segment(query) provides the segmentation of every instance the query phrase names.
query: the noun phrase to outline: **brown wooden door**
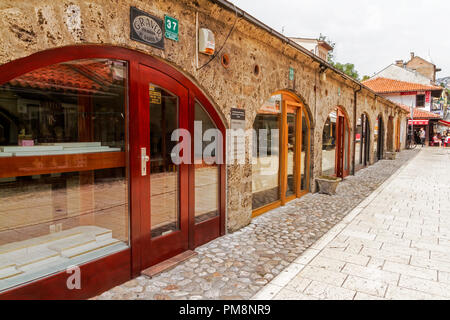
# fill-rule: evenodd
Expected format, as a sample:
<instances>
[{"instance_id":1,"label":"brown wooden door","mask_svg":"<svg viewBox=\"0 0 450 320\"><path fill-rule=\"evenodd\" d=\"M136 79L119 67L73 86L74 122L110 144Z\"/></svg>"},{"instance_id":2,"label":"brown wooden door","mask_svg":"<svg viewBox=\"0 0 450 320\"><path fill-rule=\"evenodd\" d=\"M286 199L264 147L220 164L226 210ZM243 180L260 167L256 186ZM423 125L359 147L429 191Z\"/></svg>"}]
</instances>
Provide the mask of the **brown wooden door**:
<instances>
[{"instance_id":1,"label":"brown wooden door","mask_svg":"<svg viewBox=\"0 0 450 320\"><path fill-rule=\"evenodd\" d=\"M335 168L336 176L343 178L349 175L350 157L350 148L349 150L350 142L350 132L347 120L343 112L339 108L337 113L336 136L336 149Z\"/></svg>"},{"instance_id":2,"label":"brown wooden door","mask_svg":"<svg viewBox=\"0 0 450 320\"><path fill-rule=\"evenodd\" d=\"M172 151L177 142L172 140L172 135L175 129L188 129L188 90L183 86L167 75L144 65L139 65L139 72L139 137L131 137L131 143L139 144L137 152L141 166L138 166L140 183L139 187L140 217L139 236L142 240L142 245L139 251L141 269L156 264L188 249L188 239L189 221L188 217L189 189L189 179L188 164L173 162Z\"/></svg>"}]
</instances>

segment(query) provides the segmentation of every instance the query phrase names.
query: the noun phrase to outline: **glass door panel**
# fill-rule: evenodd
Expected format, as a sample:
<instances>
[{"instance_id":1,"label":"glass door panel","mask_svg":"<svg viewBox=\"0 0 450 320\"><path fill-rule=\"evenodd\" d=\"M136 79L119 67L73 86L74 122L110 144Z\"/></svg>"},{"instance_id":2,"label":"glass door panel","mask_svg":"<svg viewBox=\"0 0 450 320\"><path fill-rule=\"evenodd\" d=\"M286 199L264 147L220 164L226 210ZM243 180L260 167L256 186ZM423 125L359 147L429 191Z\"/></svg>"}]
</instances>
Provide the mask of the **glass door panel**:
<instances>
[{"instance_id":1,"label":"glass door panel","mask_svg":"<svg viewBox=\"0 0 450 320\"><path fill-rule=\"evenodd\" d=\"M301 191L305 191L309 190L309 185L308 181L309 177L309 161L308 163L309 157L309 128L306 116L304 110L302 112L301 141L302 145L301 146Z\"/></svg>"},{"instance_id":2,"label":"glass door panel","mask_svg":"<svg viewBox=\"0 0 450 320\"><path fill-rule=\"evenodd\" d=\"M337 125L337 115L336 110L330 113L324 126L322 140L322 175L335 175L336 165L337 141L336 137Z\"/></svg>"},{"instance_id":3,"label":"glass door panel","mask_svg":"<svg viewBox=\"0 0 450 320\"><path fill-rule=\"evenodd\" d=\"M215 159L217 150L211 150L207 147L211 144L218 143L218 141L209 141L206 137L215 133L217 129L210 117L200 104L196 101L194 115L197 126L201 124L201 130L195 131L195 135L201 135L203 143L201 150L195 150L195 192L195 223L197 224L219 216L219 185L220 172L219 167ZM215 145L220 147L220 144Z\"/></svg>"},{"instance_id":4,"label":"glass door panel","mask_svg":"<svg viewBox=\"0 0 450 320\"><path fill-rule=\"evenodd\" d=\"M151 222L151 235L153 238L168 234L179 229L180 225L179 212L179 166L173 163L171 157L171 152L176 143L171 140L172 132L178 128L178 97L155 85L150 84L149 88L150 128L150 175L151 193L150 200Z\"/></svg>"},{"instance_id":5,"label":"glass door panel","mask_svg":"<svg viewBox=\"0 0 450 320\"><path fill-rule=\"evenodd\" d=\"M279 166L280 162L278 146L279 137L280 111L279 105L280 101L276 110L264 109L258 113L255 119L253 127L257 136L252 140L255 145L253 149L254 151L252 165L252 191L253 195L252 206L253 210L257 209L281 199L280 198Z\"/></svg>"},{"instance_id":6,"label":"glass door panel","mask_svg":"<svg viewBox=\"0 0 450 320\"><path fill-rule=\"evenodd\" d=\"M137 113L139 126L133 137L135 142L133 154L139 155L139 162L135 167L133 173L139 181L136 198L139 203L140 216L139 231L139 237L143 239L140 251L140 269L144 269L179 254L188 248L188 241L189 223L188 219L189 205L189 179L188 168L189 164L177 161L183 154L179 154L174 147L183 144L185 137L182 132L176 129L188 129L188 91L172 78L161 72L140 64L141 81L139 85L139 109Z\"/></svg>"},{"instance_id":7,"label":"glass door panel","mask_svg":"<svg viewBox=\"0 0 450 320\"><path fill-rule=\"evenodd\" d=\"M290 108L287 113L287 149L287 169L286 192L286 197L296 194L296 180L295 175L297 170L296 165L296 145L297 123L296 119L297 117L297 108Z\"/></svg>"}]
</instances>

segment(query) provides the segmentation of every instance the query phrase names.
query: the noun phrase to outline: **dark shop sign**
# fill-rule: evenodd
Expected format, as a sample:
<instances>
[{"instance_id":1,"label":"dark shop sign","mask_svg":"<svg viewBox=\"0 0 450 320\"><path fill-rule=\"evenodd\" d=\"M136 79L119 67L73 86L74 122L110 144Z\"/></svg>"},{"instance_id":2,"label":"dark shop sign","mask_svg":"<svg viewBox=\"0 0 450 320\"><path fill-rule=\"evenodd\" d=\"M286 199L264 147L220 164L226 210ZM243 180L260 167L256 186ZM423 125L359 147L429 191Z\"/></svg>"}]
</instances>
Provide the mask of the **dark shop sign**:
<instances>
[{"instance_id":1,"label":"dark shop sign","mask_svg":"<svg viewBox=\"0 0 450 320\"><path fill-rule=\"evenodd\" d=\"M160 49L164 49L164 25L163 20L138 9L134 7L130 7L130 21L131 39L137 41L147 44Z\"/></svg>"}]
</instances>

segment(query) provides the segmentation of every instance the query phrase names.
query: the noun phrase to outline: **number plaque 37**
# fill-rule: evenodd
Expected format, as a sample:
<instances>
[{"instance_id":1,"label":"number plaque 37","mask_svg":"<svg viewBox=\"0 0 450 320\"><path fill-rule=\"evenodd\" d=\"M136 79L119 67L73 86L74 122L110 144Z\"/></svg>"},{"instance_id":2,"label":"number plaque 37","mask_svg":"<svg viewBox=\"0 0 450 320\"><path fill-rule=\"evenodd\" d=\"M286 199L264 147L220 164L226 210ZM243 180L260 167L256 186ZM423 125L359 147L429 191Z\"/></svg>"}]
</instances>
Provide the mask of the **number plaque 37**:
<instances>
[{"instance_id":1,"label":"number plaque 37","mask_svg":"<svg viewBox=\"0 0 450 320\"><path fill-rule=\"evenodd\" d=\"M179 30L179 25L178 20L169 16L165 15L164 19L165 27L165 37L168 39L175 40L173 41L178 41L179 37L178 38Z\"/></svg>"}]
</instances>

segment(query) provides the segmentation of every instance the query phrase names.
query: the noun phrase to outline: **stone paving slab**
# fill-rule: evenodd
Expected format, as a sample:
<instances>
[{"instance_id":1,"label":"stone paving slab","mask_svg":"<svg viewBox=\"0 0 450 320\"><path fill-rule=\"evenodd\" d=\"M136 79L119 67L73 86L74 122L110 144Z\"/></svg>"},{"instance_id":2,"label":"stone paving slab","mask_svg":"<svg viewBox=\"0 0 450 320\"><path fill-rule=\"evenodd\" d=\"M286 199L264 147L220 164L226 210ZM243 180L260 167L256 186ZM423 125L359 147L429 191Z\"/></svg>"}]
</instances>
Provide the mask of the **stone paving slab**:
<instances>
[{"instance_id":1,"label":"stone paving slab","mask_svg":"<svg viewBox=\"0 0 450 320\"><path fill-rule=\"evenodd\" d=\"M296 261L296 266L287 270L292 273L303 272L305 264L309 263L308 255L315 256L329 242L318 240L331 229L336 235L342 230L337 224L344 219L351 210L366 201L368 196L373 201L372 192L402 166L417 154L418 150L407 150L400 153L395 161L384 160L360 171L354 176L347 177L339 186L336 195L309 194L252 220L251 224L234 233L226 235L196 249L198 255L172 269L151 279L141 276L105 292L93 299L154 299L158 300L177 299L249 299L264 287L281 288L291 276L282 271ZM354 294L354 289L340 287L345 279L333 278L333 268L339 268L339 263L329 270L329 284L325 285L321 282L312 279L307 283L300 283L292 291L307 285L311 293L324 291L323 298L347 298ZM366 236L364 226L356 225L346 237L356 237L362 241L370 241L377 234ZM369 293L363 292L357 297L361 298L381 290L374 282ZM314 261L314 268L318 268L327 261L323 259ZM358 266L367 262L349 258L352 263ZM346 286L353 288L359 283L355 279ZM333 255L342 251L336 250L324 258L333 259ZM306 292L303 298L310 298ZM278 284L267 284L271 281Z\"/></svg>"},{"instance_id":2,"label":"stone paving slab","mask_svg":"<svg viewBox=\"0 0 450 320\"><path fill-rule=\"evenodd\" d=\"M335 227L317 242L321 246L306 251L283 271L283 281L272 281L255 295L251 299L287 299L291 300L344 299L372 300L377 299L450 299L450 244L448 240L450 227L450 150L435 148L425 148L420 151L419 155L403 167L370 196L371 200L365 200Z\"/></svg>"}]
</instances>

